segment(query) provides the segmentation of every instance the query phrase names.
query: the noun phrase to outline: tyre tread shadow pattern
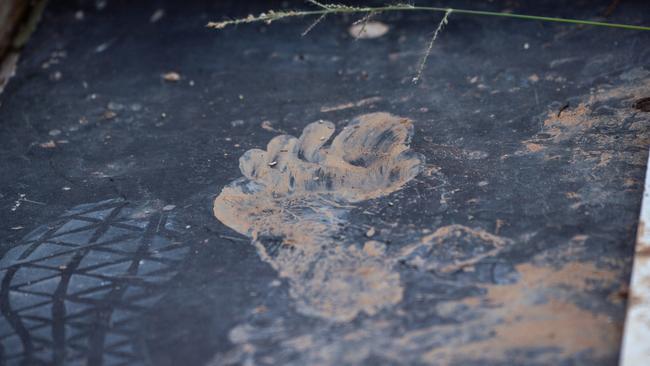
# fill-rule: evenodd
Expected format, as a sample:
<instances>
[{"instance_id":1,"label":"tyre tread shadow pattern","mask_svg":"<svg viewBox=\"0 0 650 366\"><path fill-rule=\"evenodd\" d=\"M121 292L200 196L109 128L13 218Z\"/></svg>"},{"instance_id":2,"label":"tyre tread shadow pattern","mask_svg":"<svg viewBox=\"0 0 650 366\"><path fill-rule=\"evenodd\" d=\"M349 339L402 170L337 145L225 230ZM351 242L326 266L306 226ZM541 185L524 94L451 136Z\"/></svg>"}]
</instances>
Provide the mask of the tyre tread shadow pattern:
<instances>
[{"instance_id":1,"label":"tyre tread shadow pattern","mask_svg":"<svg viewBox=\"0 0 650 366\"><path fill-rule=\"evenodd\" d=\"M73 207L53 223L38 227L8 251L0 261L0 312L0 365L60 365L81 364L104 365L132 365L147 364L146 349L135 338L139 316L156 303L164 294L164 286L179 270L191 248L180 240L180 231L176 226L172 213L162 210L156 205L135 206L119 198Z\"/></svg>"}]
</instances>

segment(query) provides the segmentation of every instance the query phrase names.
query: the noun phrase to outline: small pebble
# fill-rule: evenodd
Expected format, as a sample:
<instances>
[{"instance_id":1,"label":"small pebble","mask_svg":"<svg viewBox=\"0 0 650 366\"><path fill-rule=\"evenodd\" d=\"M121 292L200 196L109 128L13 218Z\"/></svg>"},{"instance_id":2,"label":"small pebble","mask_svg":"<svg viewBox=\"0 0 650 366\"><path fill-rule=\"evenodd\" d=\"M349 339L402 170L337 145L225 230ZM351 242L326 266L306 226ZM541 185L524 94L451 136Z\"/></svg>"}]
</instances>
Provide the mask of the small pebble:
<instances>
[{"instance_id":1,"label":"small pebble","mask_svg":"<svg viewBox=\"0 0 650 366\"><path fill-rule=\"evenodd\" d=\"M162 77L165 81L174 82L180 81L181 77L179 73L175 72L168 72L164 74L163 73Z\"/></svg>"},{"instance_id":2,"label":"small pebble","mask_svg":"<svg viewBox=\"0 0 650 366\"><path fill-rule=\"evenodd\" d=\"M103 119L108 120L115 118L117 115L114 111L108 110L102 115Z\"/></svg>"},{"instance_id":3,"label":"small pebble","mask_svg":"<svg viewBox=\"0 0 650 366\"><path fill-rule=\"evenodd\" d=\"M158 9L151 15L150 19L150 23L155 23L159 21L164 15L165 14L164 9Z\"/></svg>"},{"instance_id":4,"label":"small pebble","mask_svg":"<svg viewBox=\"0 0 650 366\"><path fill-rule=\"evenodd\" d=\"M62 79L62 73L59 71L54 71L50 76L50 80L54 81L58 81Z\"/></svg>"}]
</instances>

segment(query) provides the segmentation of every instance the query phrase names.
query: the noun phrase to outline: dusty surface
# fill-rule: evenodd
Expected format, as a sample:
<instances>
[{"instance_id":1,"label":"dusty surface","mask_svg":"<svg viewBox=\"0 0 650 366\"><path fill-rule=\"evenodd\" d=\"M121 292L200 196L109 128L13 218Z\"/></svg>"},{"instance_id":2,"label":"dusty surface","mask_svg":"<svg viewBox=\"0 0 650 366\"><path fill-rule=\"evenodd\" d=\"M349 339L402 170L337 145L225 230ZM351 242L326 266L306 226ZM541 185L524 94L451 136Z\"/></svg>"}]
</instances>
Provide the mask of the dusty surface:
<instances>
[{"instance_id":1,"label":"dusty surface","mask_svg":"<svg viewBox=\"0 0 650 366\"><path fill-rule=\"evenodd\" d=\"M650 95L650 33L454 15L436 41L420 84L411 83L423 49L439 19L426 14L376 14L368 21L386 24L388 31L377 38L356 40L349 32L357 17L327 17L303 38L299 36L314 19L236 27L218 32L204 28L205 23L267 10L268 2L107 1L52 2L18 63L18 72L0 97L0 252L2 256L0 303L0 357L5 364L85 362L118 365L292 364L353 365L442 364L463 365L613 365L617 360L648 145L650 119L644 102ZM461 1L458 6L589 19L601 18L611 1L575 3L565 7L541 1L528 4ZM648 4L622 1L607 20L647 25Z\"/></svg>"}]
</instances>

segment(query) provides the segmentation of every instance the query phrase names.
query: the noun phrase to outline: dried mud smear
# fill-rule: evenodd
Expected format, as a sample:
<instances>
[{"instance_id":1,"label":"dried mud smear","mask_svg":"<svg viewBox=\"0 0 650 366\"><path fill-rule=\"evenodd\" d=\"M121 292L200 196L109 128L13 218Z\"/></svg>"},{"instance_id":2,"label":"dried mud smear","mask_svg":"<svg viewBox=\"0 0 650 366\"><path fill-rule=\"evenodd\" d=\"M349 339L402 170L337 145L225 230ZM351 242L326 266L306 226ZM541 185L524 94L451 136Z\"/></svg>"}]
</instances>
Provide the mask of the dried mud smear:
<instances>
[{"instance_id":1,"label":"dried mud smear","mask_svg":"<svg viewBox=\"0 0 650 366\"><path fill-rule=\"evenodd\" d=\"M559 364L568 359L588 365L588 360L606 357L616 352L620 331L618 323L606 315L576 304L575 292L593 296L616 283L619 270L615 268L601 268L590 262L569 262L559 266L549 266L548 254L531 258L531 262L518 265L513 269L516 276L509 284L478 283L479 292L460 299L450 299L445 290L435 296L439 299L427 304L423 295L421 311L425 311L425 304L430 306L432 315L412 324L414 314L406 301L396 305L388 312L343 325L326 322L297 326L274 311L266 318L257 315L232 329L228 337L235 346L231 351L216 356L210 365L256 364L263 365L285 364L292 365L316 364L322 365L385 364L465 365L489 361L498 364ZM458 225L444 226L415 243L406 246L400 258L387 258L407 265L422 276L417 280L435 282L446 266L445 260L438 257L439 252L456 248L461 257L475 255L481 258L474 263L479 266L495 260L495 256L482 256L502 245L506 248L514 244L511 240L495 236L480 230ZM572 254L565 250L554 254L553 263ZM466 286L454 276L457 280L449 286ZM431 319L438 317L446 319L442 324ZM472 243L475 249L459 244ZM420 262L418 267L410 266Z\"/></svg>"},{"instance_id":2,"label":"dried mud smear","mask_svg":"<svg viewBox=\"0 0 650 366\"><path fill-rule=\"evenodd\" d=\"M420 172L424 158L408 149L413 127L410 120L385 113L375 113L359 116L349 124L326 146L336 129L332 122L320 121L307 125L299 139L285 134L270 140L266 150L253 149L246 152L240 159L240 169L244 177L225 187L214 203L214 214L222 223L251 238L261 257L275 268L281 276L289 280L292 295L297 303L298 310L305 314L341 321L351 320L359 313L376 314L380 309L401 302L403 292L398 273L392 270L390 261L383 260L375 245L366 250L358 249L355 245L336 238L338 229L345 223L350 204L387 195L401 188Z\"/></svg>"},{"instance_id":3,"label":"dried mud smear","mask_svg":"<svg viewBox=\"0 0 650 366\"><path fill-rule=\"evenodd\" d=\"M623 320L610 310L624 305L616 295L624 282L624 269L629 263L605 256L597 258L586 252L588 235L576 235L552 250L540 251L524 263L508 263L508 253L522 238L512 240L461 225L451 225L433 229L433 233L403 247L399 253L385 252L382 243L370 241L361 249L341 243L329 236L332 252L338 251L353 259L343 262L350 279L356 276L348 265L369 257L401 287L403 301L394 303L388 311L378 312L379 307L365 309L356 303L351 307L374 315L343 324L324 320L306 325L296 324L291 318L271 309L268 319L256 314L231 330L232 349L215 357L211 365L242 364L372 364L465 364L487 361L498 364L525 363L546 364L607 362L616 358ZM625 191L639 185L633 181L634 172L643 167L649 136L647 115L632 108L634 100L650 94L649 80L627 79L617 86L606 86L580 98L558 116L557 109L550 107L538 133L523 142L523 149L514 154L530 155L543 161L556 160L566 167L557 177L565 182L589 182L588 186L566 193L566 198L577 201L572 209L617 203ZM355 202L356 194L348 194L352 199L338 199L329 194L300 193L299 199L317 209L309 209L315 222L330 222L333 229L345 219L346 205ZM509 274L497 280L484 280L478 274L492 265L491 276L506 268ZM260 252L270 257L268 239L257 236ZM308 282L294 281L294 288L314 286ZM338 270L328 264L319 273ZM362 288L370 282L361 283L348 288ZM330 301L330 310L342 303ZM375 305L378 292L369 297ZM240 228L246 233L253 225ZM413 307L413 301L418 301L417 311ZM621 173L610 179L613 171ZM369 273L383 273L373 269Z\"/></svg>"},{"instance_id":4,"label":"dried mud smear","mask_svg":"<svg viewBox=\"0 0 650 366\"><path fill-rule=\"evenodd\" d=\"M566 180L577 180L586 177L590 185L570 194L576 202L573 208L590 205L618 204L625 189L640 188L642 183L635 178L636 170L646 166L647 149L650 144L650 119L646 113L634 108L635 101L650 94L650 81L647 77L633 78L622 76L623 84L616 86L604 86L597 89L590 95L582 97L560 113L556 110L549 110L543 119L541 131L528 140L523 141L524 148L520 153L537 155L548 161L561 161L567 158ZM608 189L606 185L608 181L613 182L624 189ZM616 176L611 175L611 171L617 171Z\"/></svg>"}]
</instances>

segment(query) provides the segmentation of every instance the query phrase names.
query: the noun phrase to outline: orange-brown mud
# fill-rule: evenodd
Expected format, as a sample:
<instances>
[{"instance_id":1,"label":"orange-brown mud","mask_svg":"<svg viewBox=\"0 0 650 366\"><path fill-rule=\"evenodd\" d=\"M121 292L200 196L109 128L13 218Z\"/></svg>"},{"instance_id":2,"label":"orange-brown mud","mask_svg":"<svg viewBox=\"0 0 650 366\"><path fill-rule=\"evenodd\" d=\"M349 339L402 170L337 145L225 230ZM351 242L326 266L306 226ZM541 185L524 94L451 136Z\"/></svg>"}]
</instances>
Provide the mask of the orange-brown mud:
<instances>
[{"instance_id":1,"label":"orange-brown mud","mask_svg":"<svg viewBox=\"0 0 650 366\"><path fill-rule=\"evenodd\" d=\"M412 128L410 120L379 112L357 118L328 145L335 126L327 121L308 125L299 139L283 135L272 140L266 151L252 149L241 158L240 167L245 177L227 186L215 201L214 215L229 227L251 237L262 258L273 266L290 283L290 292L300 312L320 318L322 323L301 330L287 329L281 317L264 326L246 322L232 329L229 337L236 347L214 359L214 365L261 360L270 363L291 359L300 364L356 364L374 357L396 363L444 365L474 361L559 363L564 360L611 359L617 354L623 319L610 317L602 306L623 306L620 294L627 262L605 256L585 260L584 249L590 236L580 233L512 268L510 277L500 282L455 283L452 274L471 273L484 263L493 263L510 250L527 242L522 238L505 238L480 228L457 225L429 228L429 234L402 246L398 251L386 251L386 244L375 240L352 244L337 236L355 203L392 194L403 187L423 169L423 159L408 149ZM616 168L622 189L637 189L640 182L626 175L623 165L643 165L645 154L626 152L648 149L648 119L639 118L632 106L635 99L650 94L650 80L637 80L618 87L603 87L560 112L550 109L537 134L522 143L524 148L518 153L543 160L567 159L566 179L584 175L592 186L562 193L576 210L584 205L604 205L617 200L601 181L606 169ZM471 286L473 294L455 299L444 293L424 292L410 295L404 273L417 277L420 284L428 279L452 286ZM436 306L426 310L443 320L436 324L404 328L417 315L408 304L418 299L437 298ZM262 358L258 350L271 343L277 350ZM624 133L607 133L607 127L624 126ZM274 237L281 245L271 246Z\"/></svg>"},{"instance_id":2,"label":"orange-brown mud","mask_svg":"<svg viewBox=\"0 0 650 366\"><path fill-rule=\"evenodd\" d=\"M246 152L240 159L240 168L244 177L225 187L214 203L214 214L221 222L252 239L261 257L277 270L280 276L288 279L298 308L302 313L342 321L352 320L360 311L372 315L381 309L400 302L403 290L400 283L399 274L391 269L392 264L381 257L376 250L360 250L355 246L335 238L339 229L343 225L351 204L387 195L399 189L421 171L422 157L408 148L413 128L410 120L385 113L373 113L358 117L348 125L327 145L336 130L332 122L318 121L306 126L300 138L284 135L273 138L265 150L254 149Z\"/></svg>"}]
</instances>

